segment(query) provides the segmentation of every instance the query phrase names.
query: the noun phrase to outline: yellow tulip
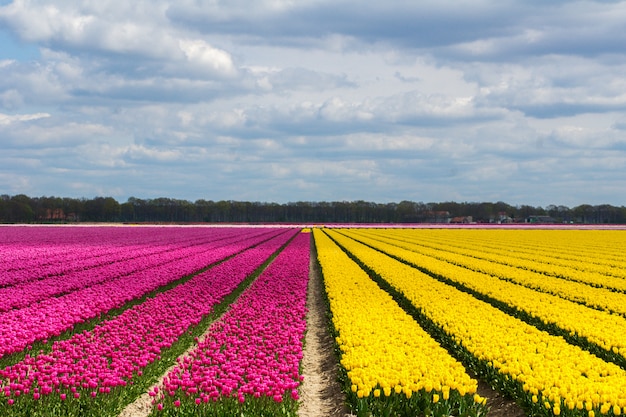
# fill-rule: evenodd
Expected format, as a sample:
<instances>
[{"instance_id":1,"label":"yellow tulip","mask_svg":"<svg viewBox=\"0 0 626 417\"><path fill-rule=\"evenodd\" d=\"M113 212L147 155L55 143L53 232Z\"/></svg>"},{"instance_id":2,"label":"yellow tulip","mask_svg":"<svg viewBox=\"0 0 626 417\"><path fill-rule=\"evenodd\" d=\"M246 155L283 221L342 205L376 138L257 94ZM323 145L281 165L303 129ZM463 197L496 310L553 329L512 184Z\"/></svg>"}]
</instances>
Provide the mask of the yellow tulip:
<instances>
[{"instance_id":1,"label":"yellow tulip","mask_svg":"<svg viewBox=\"0 0 626 417\"><path fill-rule=\"evenodd\" d=\"M624 316L602 312L603 307L625 314L626 308L622 293L605 290L622 285L626 287L626 262L614 261L622 256L609 245L585 239L592 234L544 231L530 233L515 231L474 231L462 230L335 229L327 232L349 252L400 292L430 320L446 332L453 341L464 346L471 354L511 380L521 384L537 403L543 398L546 409L586 409L589 413L595 407L621 413L626 404L623 389L626 383L626 371L518 320L476 299L473 295L461 292L421 272L415 265L510 305L570 334L584 337L601 348L619 354L626 350L626 338L623 334ZM424 383L425 392L445 392L436 387L451 384L435 380ZM626 235L609 234L608 240L615 247L624 247ZM463 384L456 390L462 395L475 393L476 385ZM534 240L522 247L515 246L520 239L526 239L530 234ZM552 256L552 237L559 238L560 247ZM578 252L587 254L578 258L569 247L575 243ZM602 277L614 287L603 287ZM623 274L614 280L608 273ZM588 272L574 272L574 266ZM470 235L474 240L464 241Z\"/></svg>"},{"instance_id":2,"label":"yellow tulip","mask_svg":"<svg viewBox=\"0 0 626 417\"><path fill-rule=\"evenodd\" d=\"M607 414L609 412L610 408L610 404L606 403L603 403L600 408L600 413L603 414Z\"/></svg>"}]
</instances>

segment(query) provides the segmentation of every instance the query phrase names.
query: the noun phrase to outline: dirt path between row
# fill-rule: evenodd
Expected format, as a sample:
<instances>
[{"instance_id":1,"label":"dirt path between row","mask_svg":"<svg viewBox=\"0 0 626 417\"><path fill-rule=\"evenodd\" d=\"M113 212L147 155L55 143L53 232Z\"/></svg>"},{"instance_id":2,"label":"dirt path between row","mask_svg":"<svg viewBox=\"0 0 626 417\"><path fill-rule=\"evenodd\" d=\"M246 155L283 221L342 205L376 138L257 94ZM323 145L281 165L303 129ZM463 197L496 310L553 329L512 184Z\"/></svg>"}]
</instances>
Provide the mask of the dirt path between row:
<instances>
[{"instance_id":1,"label":"dirt path between row","mask_svg":"<svg viewBox=\"0 0 626 417\"><path fill-rule=\"evenodd\" d=\"M310 265L310 272L308 288L307 306L308 310L307 319L307 329L303 354L302 371L304 379L300 389L301 402L298 411L298 417L342 417L351 415L345 403L345 398L337 379L337 360L332 349L333 341L326 328L325 315L326 308L322 296L323 287L320 274L312 250Z\"/></svg>"}]
</instances>

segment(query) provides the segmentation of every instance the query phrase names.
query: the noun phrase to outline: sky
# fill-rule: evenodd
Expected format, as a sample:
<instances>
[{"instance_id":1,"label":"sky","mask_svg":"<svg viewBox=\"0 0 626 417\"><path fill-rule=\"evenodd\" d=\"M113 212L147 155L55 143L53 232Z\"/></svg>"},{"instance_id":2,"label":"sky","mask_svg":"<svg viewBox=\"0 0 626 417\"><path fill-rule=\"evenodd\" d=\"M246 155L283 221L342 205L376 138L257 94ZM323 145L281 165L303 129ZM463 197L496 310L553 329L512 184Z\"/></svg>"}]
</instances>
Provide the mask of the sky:
<instances>
[{"instance_id":1,"label":"sky","mask_svg":"<svg viewBox=\"0 0 626 417\"><path fill-rule=\"evenodd\" d=\"M626 205L626 1L394 0L367 2L359 0L137 0L126 2L110 0L0 0L0 194L84 198L110 196L123 203L130 197L249 201L285 203L301 201L438 202L498 202L531 206L598 204Z\"/></svg>"}]
</instances>

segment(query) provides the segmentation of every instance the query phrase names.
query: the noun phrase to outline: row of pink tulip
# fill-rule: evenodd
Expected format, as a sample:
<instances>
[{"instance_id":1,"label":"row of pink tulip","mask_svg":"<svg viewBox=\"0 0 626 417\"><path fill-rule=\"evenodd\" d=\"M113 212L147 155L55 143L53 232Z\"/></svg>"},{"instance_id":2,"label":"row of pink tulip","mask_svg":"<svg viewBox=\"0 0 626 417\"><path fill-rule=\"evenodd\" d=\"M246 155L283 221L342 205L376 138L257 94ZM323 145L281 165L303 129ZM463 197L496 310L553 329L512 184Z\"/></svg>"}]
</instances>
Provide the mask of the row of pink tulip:
<instances>
[{"instance_id":1,"label":"row of pink tulip","mask_svg":"<svg viewBox=\"0 0 626 417\"><path fill-rule=\"evenodd\" d=\"M46 277L66 275L73 272L99 267L118 262L126 262L134 258L165 252L177 248L201 244L232 235L232 231L225 229L213 229L207 234L207 229L143 227L139 228L97 227L88 228L82 227L63 228L3 227L0 242L4 260L0 266L0 287L4 287L39 280ZM5 234L24 232L23 240L11 239L2 243ZM74 238L67 244L68 239L62 235L58 235L60 229Z\"/></svg>"},{"instance_id":2,"label":"row of pink tulip","mask_svg":"<svg viewBox=\"0 0 626 417\"><path fill-rule=\"evenodd\" d=\"M10 248L4 252L11 257L7 263L22 264L23 268L14 268L0 273L0 287L8 287L36 282L51 277L56 277L68 275L72 273L97 269L115 263L124 263L132 259L144 257L165 252L177 248L183 247L183 245L166 243L161 242L161 245L149 246L139 246L127 245L115 247L115 250L106 250L104 245L99 246L86 244L79 247L64 247L64 253L55 253L51 258L37 253L32 253L33 259L27 262L14 255L23 248Z\"/></svg>"},{"instance_id":3,"label":"row of pink tulip","mask_svg":"<svg viewBox=\"0 0 626 417\"><path fill-rule=\"evenodd\" d=\"M299 368L302 357L302 343L306 326L306 299L309 270L309 255L310 235L302 232L290 244L240 297L223 317L211 326L207 336L190 355L179 360L177 367L164 378L161 391L156 387L150 392L158 409L173 413L182 412L186 408L210 407L220 409L225 416L233 413L232 406L241 412L248 401L246 410L253 410L258 404L254 400L261 397L268 398L274 403L282 403L274 412L294 407L298 398L298 388L302 379ZM191 414L198 415L197 409Z\"/></svg>"},{"instance_id":4,"label":"row of pink tulip","mask_svg":"<svg viewBox=\"0 0 626 417\"><path fill-rule=\"evenodd\" d=\"M125 279L132 274L145 273L154 268L159 268L166 264L180 261L204 253L213 248L224 244L224 237L240 241L243 236L235 236L223 232L215 235L207 233L202 240L196 239L181 245L174 245L162 246L159 251L149 251L147 247L127 247L123 253L118 252L115 256L101 256L101 266L76 270L60 275L55 275L42 279L14 285L0 289L0 313L13 309L24 307L51 297L55 297L115 279ZM84 251L84 257L91 257L91 253Z\"/></svg>"},{"instance_id":5,"label":"row of pink tulip","mask_svg":"<svg viewBox=\"0 0 626 417\"><path fill-rule=\"evenodd\" d=\"M144 368L159 358L162 350L168 348L191 327L197 325L226 296L295 234L291 232L282 233L214 267L195 276L187 282L155 296L115 317L98 325L91 331L76 334L69 339L53 343L50 353L28 356L22 361L0 371L0 392L4 393L6 403L18 409L27 401L32 408L32 401L50 395L64 401L85 396L94 398L107 393L113 388L133 384L132 379L141 374Z\"/></svg>"},{"instance_id":6,"label":"row of pink tulip","mask_svg":"<svg viewBox=\"0 0 626 417\"><path fill-rule=\"evenodd\" d=\"M8 311L0 315L0 357L23 350L36 341L56 336L78 324L92 319L113 309L122 307L126 303L183 277L191 274L213 263L231 256L268 238L267 231L261 234L256 231L252 237L246 232L239 230L232 232L232 238L205 246L203 251L192 256L168 263L155 268L142 271L85 288L57 297L51 297L27 307ZM283 233L279 228L270 232L276 234Z\"/></svg>"},{"instance_id":7,"label":"row of pink tulip","mask_svg":"<svg viewBox=\"0 0 626 417\"><path fill-rule=\"evenodd\" d=\"M14 275L22 279L38 279L46 276L63 274L73 270L74 264L78 264L76 269L82 269L94 265L98 265L101 256L113 256L120 251L124 254L126 248L131 248L144 242L146 248L169 244L167 234L160 231L161 229L152 227L148 228L134 229L115 227L36 227L15 226L1 229L0 244L5 254L5 261L0 267L0 285L4 285L8 278Z\"/></svg>"}]
</instances>

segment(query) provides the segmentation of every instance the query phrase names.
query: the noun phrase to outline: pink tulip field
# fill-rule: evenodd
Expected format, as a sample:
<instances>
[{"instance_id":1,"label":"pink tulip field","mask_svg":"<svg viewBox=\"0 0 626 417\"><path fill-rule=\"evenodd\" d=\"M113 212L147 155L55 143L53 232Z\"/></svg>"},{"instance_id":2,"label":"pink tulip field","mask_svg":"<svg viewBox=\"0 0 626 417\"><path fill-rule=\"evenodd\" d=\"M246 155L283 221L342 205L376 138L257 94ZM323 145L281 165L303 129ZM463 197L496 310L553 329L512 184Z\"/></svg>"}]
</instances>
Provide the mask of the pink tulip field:
<instances>
[{"instance_id":1,"label":"pink tulip field","mask_svg":"<svg viewBox=\"0 0 626 417\"><path fill-rule=\"evenodd\" d=\"M299 368L305 324L305 307L309 260L309 235L294 228L117 227L8 227L0 228L0 364L0 416L117 416L127 404L148 390L155 399L154 412L169 415L232 415L233 409L250 410L251 415L293 415L300 381ZM211 326L207 337L187 356L180 355ZM165 370L174 364L178 365L162 380Z\"/></svg>"},{"instance_id":2,"label":"pink tulip field","mask_svg":"<svg viewBox=\"0 0 626 417\"><path fill-rule=\"evenodd\" d=\"M301 233L273 262L232 306L229 311L211 326L208 336L191 354L178 362L178 366L165 377L161 390L156 386L151 393L158 404L156 408L164 415L208 415L212 409L221 409L222 415L238 415L242 411L248 415L262 416L295 415L295 402L299 397L297 389L301 379L299 365L302 358L302 342L306 325L306 297L308 278L309 236Z\"/></svg>"},{"instance_id":3,"label":"pink tulip field","mask_svg":"<svg viewBox=\"0 0 626 417\"><path fill-rule=\"evenodd\" d=\"M164 253L159 262L144 269L120 273L124 266L118 265L112 260L102 267L90 270L92 275L104 275L109 274L110 278L96 284L75 290L59 296L50 296L40 301L21 308L14 308L0 315L0 358L7 354L17 352L29 346L35 341L57 336L77 324L96 317L172 282L258 243L267 237L267 231L251 230L245 231L241 230L224 240L222 235L218 241L208 240L202 245L195 245L191 247L180 247L172 245L168 254ZM63 281L62 277L53 276L36 281L40 287L34 286L33 292L39 294L47 289L46 282L50 280ZM11 289L10 285L3 288L7 299ZM11 299L19 297L20 292L16 291ZM77 282L70 276L64 281ZM155 261L148 258L148 265ZM25 291L21 295L29 297ZM139 254L138 260L142 259ZM130 271L135 267L131 266Z\"/></svg>"}]
</instances>

